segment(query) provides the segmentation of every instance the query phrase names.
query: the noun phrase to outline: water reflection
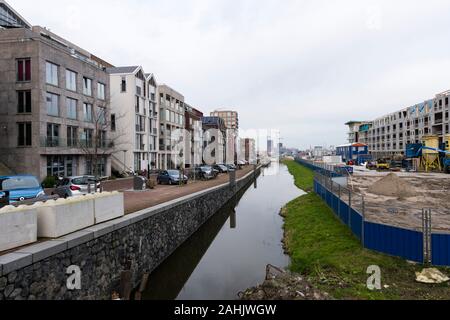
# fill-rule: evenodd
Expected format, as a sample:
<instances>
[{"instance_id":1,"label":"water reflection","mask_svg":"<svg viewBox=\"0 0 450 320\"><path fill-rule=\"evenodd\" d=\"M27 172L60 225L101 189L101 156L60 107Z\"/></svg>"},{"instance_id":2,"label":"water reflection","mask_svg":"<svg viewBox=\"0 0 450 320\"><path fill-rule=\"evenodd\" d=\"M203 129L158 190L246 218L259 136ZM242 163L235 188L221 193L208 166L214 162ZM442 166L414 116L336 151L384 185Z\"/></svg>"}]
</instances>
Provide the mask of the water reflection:
<instances>
[{"instance_id":1,"label":"water reflection","mask_svg":"<svg viewBox=\"0 0 450 320\"><path fill-rule=\"evenodd\" d=\"M199 230L158 268L150 276L147 289L143 296L144 299L180 299L185 300L218 299L235 299L238 292L261 282L264 278L266 265L271 264L283 267L287 266L289 262L288 257L284 255L281 242L282 236L282 220L279 216L280 208L286 203L302 194L294 185L292 176L288 172L286 166L281 166L277 172L273 168L264 170L254 186L256 189L250 187L239 194L224 208L203 225Z\"/></svg>"}]
</instances>

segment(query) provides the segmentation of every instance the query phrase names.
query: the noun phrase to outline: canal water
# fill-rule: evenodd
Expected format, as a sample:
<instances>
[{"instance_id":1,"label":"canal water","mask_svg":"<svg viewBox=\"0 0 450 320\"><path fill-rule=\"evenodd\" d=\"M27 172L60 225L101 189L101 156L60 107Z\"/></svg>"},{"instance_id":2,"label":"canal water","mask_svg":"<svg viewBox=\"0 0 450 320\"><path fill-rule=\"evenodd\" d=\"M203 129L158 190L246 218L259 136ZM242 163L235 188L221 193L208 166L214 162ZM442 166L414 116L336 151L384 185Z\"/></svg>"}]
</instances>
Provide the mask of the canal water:
<instances>
[{"instance_id":1,"label":"canal water","mask_svg":"<svg viewBox=\"0 0 450 320\"><path fill-rule=\"evenodd\" d=\"M166 299L171 300L229 300L236 299L238 292L262 283L265 278L265 267L269 264L280 267L286 267L289 263L289 257L284 254L282 246L283 230L283 221L279 214L281 208L290 201L301 195L302 191L295 187L294 182L285 165L276 163L272 163L271 167L263 169L261 174L254 184L239 194L205 224L185 243L150 275L147 289L143 295L143 299L152 300Z\"/></svg>"}]
</instances>

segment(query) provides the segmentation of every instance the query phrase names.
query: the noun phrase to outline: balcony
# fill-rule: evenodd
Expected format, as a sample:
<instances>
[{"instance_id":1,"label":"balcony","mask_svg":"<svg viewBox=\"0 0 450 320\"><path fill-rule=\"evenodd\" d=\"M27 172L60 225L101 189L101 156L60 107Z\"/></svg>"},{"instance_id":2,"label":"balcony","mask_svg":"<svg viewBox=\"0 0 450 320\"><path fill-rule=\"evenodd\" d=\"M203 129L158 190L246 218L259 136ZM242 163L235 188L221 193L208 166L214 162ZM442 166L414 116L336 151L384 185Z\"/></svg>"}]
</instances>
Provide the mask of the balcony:
<instances>
[{"instance_id":1,"label":"balcony","mask_svg":"<svg viewBox=\"0 0 450 320\"><path fill-rule=\"evenodd\" d=\"M94 143L94 139L67 139L51 137L42 137L40 142L40 147L45 148L49 148L82 149L89 149L93 148L104 149L109 149L114 147L114 141L106 139L98 139L98 143Z\"/></svg>"}]
</instances>

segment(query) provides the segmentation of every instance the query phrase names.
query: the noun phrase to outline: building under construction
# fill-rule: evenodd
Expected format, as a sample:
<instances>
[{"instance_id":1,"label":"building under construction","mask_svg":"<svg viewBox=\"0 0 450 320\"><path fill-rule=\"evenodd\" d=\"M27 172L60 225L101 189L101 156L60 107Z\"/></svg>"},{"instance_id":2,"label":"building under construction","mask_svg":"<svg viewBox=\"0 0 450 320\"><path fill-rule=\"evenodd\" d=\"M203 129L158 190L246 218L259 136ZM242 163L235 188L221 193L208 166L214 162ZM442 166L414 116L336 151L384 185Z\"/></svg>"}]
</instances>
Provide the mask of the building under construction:
<instances>
[{"instance_id":1,"label":"building under construction","mask_svg":"<svg viewBox=\"0 0 450 320\"><path fill-rule=\"evenodd\" d=\"M449 127L450 122L449 117L449 106L450 90L445 92L437 94L434 98L383 116L371 121L351 121L345 124L349 126L349 143L361 143L369 145L369 151L374 159L392 158L396 155L405 155L407 146L413 144L423 144L426 140L438 149L445 150L446 137L450 134ZM423 139L428 136L435 137L430 140ZM431 149L425 152L432 152Z\"/></svg>"}]
</instances>

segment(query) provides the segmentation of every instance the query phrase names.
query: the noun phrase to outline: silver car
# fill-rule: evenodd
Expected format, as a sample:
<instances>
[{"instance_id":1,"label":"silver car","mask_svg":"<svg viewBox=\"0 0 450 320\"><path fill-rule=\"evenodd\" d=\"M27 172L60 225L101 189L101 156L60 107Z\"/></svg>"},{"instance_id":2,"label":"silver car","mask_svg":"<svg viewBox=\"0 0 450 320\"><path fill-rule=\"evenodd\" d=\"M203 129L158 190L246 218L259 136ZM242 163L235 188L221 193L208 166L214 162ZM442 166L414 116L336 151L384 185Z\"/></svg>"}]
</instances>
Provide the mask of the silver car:
<instances>
[{"instance_id":1,"label":"silver car","mask_svg":"<svg viewBox=\"0 0 450 320\"><path fill-rule=\"evenodd\" d=\"M101 188L100 184L94 176L78 176L74 177L62 178L55 189L52 193L52 195L57 195L62 198L74 197L79 196L86 195L90 193L96 193L100 192Z\"/></svg>"}]
</instances>

